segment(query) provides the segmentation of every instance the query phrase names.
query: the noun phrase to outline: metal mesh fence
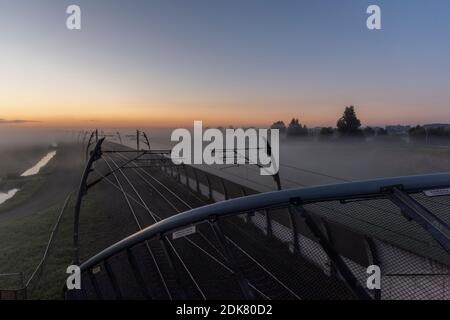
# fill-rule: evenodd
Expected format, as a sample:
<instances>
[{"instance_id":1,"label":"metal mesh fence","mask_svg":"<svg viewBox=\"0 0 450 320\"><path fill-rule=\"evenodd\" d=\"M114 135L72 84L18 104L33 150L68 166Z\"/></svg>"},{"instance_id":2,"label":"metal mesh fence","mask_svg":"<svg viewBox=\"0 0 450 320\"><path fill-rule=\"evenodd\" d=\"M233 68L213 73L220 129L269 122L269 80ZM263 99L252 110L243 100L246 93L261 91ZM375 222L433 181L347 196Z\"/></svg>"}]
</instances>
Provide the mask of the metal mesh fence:
<instances>
[{"instance_id":1,"label":"metal mesh fence","mask_svg":"<svg viewBox=\"0 0 450 320\"><path fill-rule=\"evenodd\" d=\"M198 299L238 299L251 296L262 299L355 299L367 296L376 299L450 299L449 272L450 262L448 252L437 242L435 238L397 206L387 193L380 191L379 198L334 200L284 204L277 207L255 208L251 210L232 212L228 215L217 218L213 210L208 218L194 225L185 225L153 237L114 257L109 262L114 274L119 274L118 287L135 282L120 294L131 298L137 291L145 298L145 290L155 289L147 294L158 299L175 298ZM193 192L215 201L237 198L257 192L213 174L188 166L166 168L170 176L183 184ZM411 194L413 199L447 223L450 219L447 209L450 202L450 197L429 197L422 193ZM102 287L110 295L118 296L113 282L104 264L94 276L101 283L109 281L111 285ZM381 288L369 289L367 283L369 277L368 266L379 266L381 273ZM88 293L98 295L91 273ZM130 260L130 252L139 261L132 264Z\"/></svg>"},{"instance_id":2,"label":"metal mesh fence","mask_svg":"<svg viewBox=\"0 0 450 320\"><path fill-rule=\"evenodd\" d=\"M381 299L448 299L449 290L448 285L450 274L448 267L449 259L447 252L418 224L406 218L399 208L388 199L373 199L361 201L342 201L321 202L305 205L305 209L314 214L316 221L357 279L361 286L365 287L368 276L367 267L379 263L383 276ZM305 225L299 218L290 214L288 208L252 212L241 216L243 221L250 222L265 235L273 238L321 269L328 276L339 276L331 260ZM450 204L450 197L446 196L431 198L422 193L416 193L411 197L449 224L448 208ZM241 196L247 192L251 194L254 190L242 191L242 187L232 182L226 181L222 183L221 178L198 170L216 182L214 190L231 198ZM367 290L372 297L376 297L376 290ZM372 249L368 244L368 239L376 244ZM396 272L391 272L392 266L396 266ZM433 265L435 269L430 270L429 265ZM423 291L420 287L426 287Z\"/></svg>"}]
</instances>

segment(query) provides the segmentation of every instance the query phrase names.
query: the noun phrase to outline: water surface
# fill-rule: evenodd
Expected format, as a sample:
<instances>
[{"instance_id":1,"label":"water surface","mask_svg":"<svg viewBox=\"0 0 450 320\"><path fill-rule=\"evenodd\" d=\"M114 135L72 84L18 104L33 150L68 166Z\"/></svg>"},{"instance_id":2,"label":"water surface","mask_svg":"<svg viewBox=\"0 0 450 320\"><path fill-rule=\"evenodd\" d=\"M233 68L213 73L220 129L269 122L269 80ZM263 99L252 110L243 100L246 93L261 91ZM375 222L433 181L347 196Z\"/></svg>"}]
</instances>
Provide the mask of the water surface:
<instances>
[{"instance_id":1,"label":"water surface","mask_svg":"<svg viewBox=\"0 0 450 320\"><path fill-rule=\"evenodd\" d=\"M0 192L0 205L7 201L8 200L15 196L15 194L20 190L18 189L12 189L5 193Z\"/></svg>"},{"instance_id":2,"label":"water surface","mask_svg":"<svg viewBox=\"0 0 450 320\"><path fill-rule=\"evenodd\" d=\"M51 151L45 156L35 165L20 175L23 177L25 177L37 174L40 170L43 167L56 155L56 151Z\"/></svg>"}]
</instances>

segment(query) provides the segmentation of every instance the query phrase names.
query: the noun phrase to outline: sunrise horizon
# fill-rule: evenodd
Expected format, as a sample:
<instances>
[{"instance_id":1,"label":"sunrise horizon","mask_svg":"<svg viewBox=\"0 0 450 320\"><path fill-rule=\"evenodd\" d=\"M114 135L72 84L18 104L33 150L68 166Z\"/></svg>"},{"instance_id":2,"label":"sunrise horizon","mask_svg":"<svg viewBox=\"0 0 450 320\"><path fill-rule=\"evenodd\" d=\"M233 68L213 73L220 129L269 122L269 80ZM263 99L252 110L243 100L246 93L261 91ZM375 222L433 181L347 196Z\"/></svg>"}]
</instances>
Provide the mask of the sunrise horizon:
<instances>
[{"instance_id":1,"label":"sunrise horizon","mask_svg":"<svg viewBox=\"0 0 450 320\"><path fill-rule=\"evenodd\" d=\"M143 126L159 127L190 126L195 119L211 125L267 126L278 120L286 122L295 117L309 127L334 126L346 106L353 105L364 126L375 126L401 124L410 125L439 122L450 123L449 59L450 47L443 39L449 23L444 13L450 6L446 1L435 5L409 4L406 13L402 4L380 1L386 12L382 29L375 32L367 29L365 23L368 0L355 3L346 0L339 3L287 1L282 7L270 2L255 8L253 1L246 3L235 1L207 5L201 1L188 4L171 5L161 1L137 1L135 6L125 7L83 0L78 2L85 12L80 30L69 30L65 27L66 3L56 1L33 7L20 2L10 4L7 15L0 20L0 28L6 30L0 55L4 61L0 81L0 118L15 125L63 127L106 126L128 127ZM418 18L426 22L419 28L414 28Z\"/></svg>"}]
</instances>

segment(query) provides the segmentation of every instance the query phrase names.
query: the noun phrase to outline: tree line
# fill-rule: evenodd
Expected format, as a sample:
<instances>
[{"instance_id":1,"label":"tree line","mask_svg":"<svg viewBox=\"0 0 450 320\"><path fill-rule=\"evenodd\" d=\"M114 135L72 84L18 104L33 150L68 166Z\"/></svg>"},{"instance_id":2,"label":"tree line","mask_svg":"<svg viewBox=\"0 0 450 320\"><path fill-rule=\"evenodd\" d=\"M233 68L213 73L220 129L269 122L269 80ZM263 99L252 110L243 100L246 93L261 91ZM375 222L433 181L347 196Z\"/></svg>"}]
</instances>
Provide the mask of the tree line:
<instances>
[{"instance_id":1,"label":"tree line","mask_svg":"<svg viewBox=\"0 0 450 320\"><path fill-rule=\"evenodd\" d=\"M374 128L369 126L362 128L361 120L358 118L354 106L347 106L342 115L336 122L336 127L321 127L318 133L321 138L329 138L334 136L347 137L364 137L387 136L389 132L384 128ZM409 128L407 133L412 140L417 141L425 140L430 137L450 139L450 125L432 125L424 126L419 125ZM284 134L288 137L304 137L309 135L310 131L306 125L302 124L298 118L293 118L287 126L283 121L277 121L272 124L271 129L279 129L280 133Z\"/></svg>"},{"instance_id":2,"label":"tree line","mask_svg":"<svg viewBox=\"0 0 450 320\"><path fill-rule=\"evenodd\" d=\"M354 106L345 107L342 117L337 120L336 127L324 127L319 130L319 135L323 137L330 137L336 134L349 137L358 137L381 135L387 135L386 129L380 128L365 127L364 129L360 129L362 125L356 114ZM281 133L285 133L289 137L294 137L309 136L309 130L307 126L301 124L298 118L293 118L287 127L283 121L277 121L272 124L271 129L279 129Z\"/></svg>"}]
</instances>

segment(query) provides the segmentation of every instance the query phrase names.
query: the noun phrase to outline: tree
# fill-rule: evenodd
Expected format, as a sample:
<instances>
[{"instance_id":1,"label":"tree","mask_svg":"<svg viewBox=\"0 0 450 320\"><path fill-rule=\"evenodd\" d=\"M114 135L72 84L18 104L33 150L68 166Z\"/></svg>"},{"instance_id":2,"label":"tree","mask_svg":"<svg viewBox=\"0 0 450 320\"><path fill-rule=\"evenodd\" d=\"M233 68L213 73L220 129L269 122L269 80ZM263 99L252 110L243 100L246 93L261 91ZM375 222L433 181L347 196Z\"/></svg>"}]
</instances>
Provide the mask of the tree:
<instances>
[{"instance_id":1,"label":"tree","mask_svg":"<svg viewBox=\"0 0 450 320\"><path fill-rule=\"evenodd\" d=\"M334 129L331 127L325 127L321 128L321 129L319 133L322 136L332 136L334 133Z\"/></svg>"},{"instance_id":2,"label":"tree","mask_svg":"<svg viewBox=\"0 0 450 320\"><path fill-rule=\"evenodd\" d=\"M322 127L319 132L319 139L322 140L322 141L331 139L333 137L335 130L331 127Z\"/></svg>"},{"instance_id":3,"label":"tree","mask_svg":"<svg viewBox=\"0 0 450 320\"><path fill-rule=\"evenodd\" d=\"M284 122L282 121L278 121L274 122L271 126L270 129L278 129L280 133L282 133L286 132L286 126Z\"/></svg>"},{"instance_id":4,"label":"tree","mask_svg":"<svg viewBox=\"0 0 450 320\"><path fill-rule=\"evenodd\" d=\"M363 132L366 137L372 137L374 136L376 132L375 131L372 127L368 126L369 127L364 128Z\"/></svg>"},{"instance_id":5,"label":"tree","mask_svg":"<svg viewBox=\"0 0 450 320\"><path fill-rule=\"evenodd\" d=\"M418 125L415 127L410 128L408 132L411 137L418 137L423 136L423 138L426 134L426 129L423 127L419 125Z\"/></svg>"},{"instance_id":6,"label":"tree","mask_svg":"<svg viewBox=\"0 0 450 320\"><path fill-rule=\"evenodd\" d=\"M383 128L379 128L376 133L378 137L379 136L386 136L388 135L388 131L387 130Z\"/></svg>"},{"instance_id":7,"label":"tree","mask_svg":"<svg viewBox=\"0 0 450 320\"><path fill-rule=\"evenodd\" d=\"M287 135L290 136L304 136L308 135L308 130L305 124L303 127L300 123L298 118L293 118L290 123L287 129Z\"/></svg>"},{"instance_id":8,"label":"tree","mask_svg":"<svg viewBox=\"0 0 450 320\"><path fill-rule=\"evenodd\" d=\"M357 117L354 108L354 106L349 106L351 107L346 107L342 117L337 121L337 126L339 133L343 134L344 135L355 135L361 133L360 126L361 128L361 122Z\"/></svg>"}]
</instances>

